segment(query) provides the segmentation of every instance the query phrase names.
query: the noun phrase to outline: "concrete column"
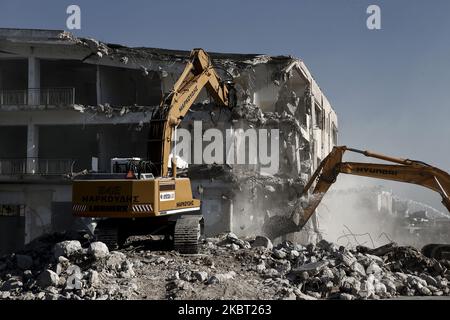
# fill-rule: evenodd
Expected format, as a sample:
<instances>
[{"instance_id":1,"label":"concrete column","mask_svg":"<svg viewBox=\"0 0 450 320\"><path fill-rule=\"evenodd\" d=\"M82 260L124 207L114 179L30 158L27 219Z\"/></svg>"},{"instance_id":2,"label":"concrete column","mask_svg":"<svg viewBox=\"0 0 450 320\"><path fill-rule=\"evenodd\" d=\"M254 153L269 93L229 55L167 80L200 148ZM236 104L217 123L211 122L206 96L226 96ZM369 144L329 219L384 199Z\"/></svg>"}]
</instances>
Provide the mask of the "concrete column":
<instances>
[{"instance_id":1,"label":"concrete column","mask_svg":"<svg viewBox=\"0 0 450 320\"><path fill-rule=\"evenodd\" d=\"M228 200L229 205L228 210L228 216L225 215L225 224L224 224L226 231L233 232L233 224L234 206L232 199Z\"/></svg>"},{"instance_id":2,"label":"concrete column","mask_svg":"<svg viewBox=\"0 0 450 320\"><path fill-rule=\"evenodd\" d=\"M300 152L301 154L300 147L300 141L299 134L297 131L295 134L295 145L294 156L296 168L295 167L296 173L296 174L300 174L301 172L301 165Z\"/></svg>"},{"instance_id":3,"label":"concrete column","mask_svg":"<svg viewBox=\"0 0 450 320\"><path fill-rule=\"evenodd\" d=\"M110 172L110 162L111 154L110 145L111 141L112 140L108 139L109 135L109 131L107 126L102 126L98 131L97 135L98 143L98 168L100 172Z\"/></svg>"},{"instance_id":4,"label":"concrete column","mask_svg":"<svg viewBox=\"0 0 450 320\"><path fill-rule=\"evenodd\" d=\"M100 105L102 102L101 82L101 72L100 67L98 64L96 67L96 100L97 105Z\"/></svg>"},{"instance_id":5,"label":"concrete column","mask_svg":"<svg viewBox=\"0 0 450 320\"><path fill-rule=\"evenodd\" d=\"M34 56L30 56L28 59L28 90L29 88L28 97L28 105L39 105L40 103L40 60Z\"/></svg>"},{"instance_id":6,"label":"concrete column","mask_svg":"<svg viewBox=\"0 0 450 320\"><path fill-rule=\"evenodd\" d=\"M38 167L39 140L39 127L33 123L29 123L27 129L27 173L32 174L37 173Z\"/></svg>"}]
</instances>

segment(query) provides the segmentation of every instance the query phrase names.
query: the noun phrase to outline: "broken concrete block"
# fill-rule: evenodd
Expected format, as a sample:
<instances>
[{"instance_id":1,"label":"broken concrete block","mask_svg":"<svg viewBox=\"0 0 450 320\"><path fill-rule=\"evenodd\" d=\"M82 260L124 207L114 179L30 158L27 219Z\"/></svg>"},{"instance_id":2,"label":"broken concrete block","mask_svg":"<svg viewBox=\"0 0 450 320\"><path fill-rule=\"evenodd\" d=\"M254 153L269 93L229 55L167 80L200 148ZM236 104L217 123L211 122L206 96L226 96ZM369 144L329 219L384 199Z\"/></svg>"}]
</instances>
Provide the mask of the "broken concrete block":
<instances>
[{"instance_id":1,"label":"broken concrete block","mask_svg":"<svg viewBox=\"0 0 450 320\"><path fill-rule=\"evenodd\" d=\"M296 296L298 301L299 300L317 300L317 298L303 293L298 289L294 289L293 292Z\"/></svg>"},{"instance_id":2,"label":"broken concrete block","mask_svg":"<svg viewBox=\"0 0 450 320\"><path fill-rule=\"evenodd\" d=\"M384 263L384 261L381 257L374 255L369 254L365 254L365 256L373 261L374 261L380 264Z\"/></svg>"},{"instance_id":3,"label":"broken concrete block","mask_svg":"<svg viewBox=\"0 0 450 320\"><path fill-rule=\"evenodd\" d=\"M63 256L59 256L58 261L58 263L68 266L70 262L68 258L67 260L67 258Z\"/></svg>"},{"instance_id":4,"label":"broken concrete block","mask_svg":"<svg viewBox=\"0 0 450 320\"><path fill-rule=\"evenodd\" d=\"M175 280L180 279L179 275L179 271L176 271L172 273L168 276L167 280L171 281Z\"/></svg>"},{"instance_id":5,"label":"broken concrete block","mask_svg":"<svg viewBox=\"0 0 450 320\"><path fill-rule=\"evenodd\" d=\"M304 272L308 272L308 274L313 275L318 274L322 269L328 265L328 261L327 261L321 260L323 261L319 261L312 263L305 264L299 267L292 270L292 272L296 274L300 274Z\"/></svg>"},{"instance_id":6,"label":"broken concrete block","mask_svg":"<svg viewBox=\"0 0 450 320\"><path fill-rule=\"evenodd\" d=\"M276 278L280 276L279 272L275 269L271 268L269 269L265 269L263 272L264 276L267 278Z\"/></svg>"},{"instance_id":7,"label":"broken concrete block","mask_svg":"<svg viewBox=\"0 0 450 320\"><path fill-rule=\"evenodd\" d=\"M364 268L361 264L356 261L350 266L352 270L363 276L367 275L366 274L366 272Z\"/></svg>"},{"instance_id":8,"label":"broken concrete block","mask_svg":"<svg viewBox=\"0 0 450 320\"><path fill-rule=\"evenodd\" d=\"M440 280L439 280L437 284L438 287L440 288L444 288L448 286L448 280L444 278Z\"/></svg>"},{"instance_id":9,"label":"broken concrete block","mask_svg":"<svg viewBox=\"0 0 450 320\"><path fill-rule=\"evenodd\" d=\"M109 250L107 246L102 242L100 242L96 241L98 242L93 242L89 245L88 252L88 253L96 259L99 259L107 257L109 254Z\"/></svg>"},{"instance_id":10,"label":"broken concrete block","mask_svg":"<svg viewBox=\"0 0 450 320\"><path fill-rule=\"evenodd\" d=\"M430 289L425 286L424 286L420 284L418 284L416 288L417 288L417 289L421 295L430 296L432 295L432 293Z\"/></svg>"},{"instance_id":11,"label":"broken concrete block","mask_svg":"<svg viewBox=\"0 0 450 320\"><path fill-rule=\"evenodd\" d=\"M276 270L280 273L286 273L290 271L291 269L291 265L290 261L286 260L279 260L276 265Z\"/></svg>"},{"instance_id":12,"label":"broken concrete block","mask_svg":"<svg viewBox=\"0 0 450 320\"><path fill-rule=\"evenodd\" d=\"M356 297L352 295L347 293L340 293L339 295L339 299L342 300L354 300L355 298Z\"/></svg>"},{"instance_id":13,"label":"broken concrete block","mask_svg":"<svg viewBox=\"0 0 450 320\"><path fill-rule=\"evenodd\" d=\"M281 298L281 300L297 300L297 296L294 294L296 293L290 292L288 293Z\"/></svg>"},{"instance_id":14,"label":"broken concrete block","mask_svg":"<svg viewBox=\"0 0 450 320\"><path fill-rule=\"evenodd\" d=\"M88 282L90 286L95 286L100 283L99 273L97 271L93 270L89 270L88 273Z\"/></svg>"},{"instance_id":15,"label":"broken concrete block","mask_svg":"<svg viewBox=\"0 0 450 320\"><path fill-rule=\"evenodd\" d=\"M59 283L59 277L56 273L51 270L46 269L39 276L37 280L38 285L42 288L46 288L52 286L56 287Z\"/></svg>"},{"instance_id":16,"label":"broken concrete block","mask_svg":"<svg viewBox=\"0 0 450 320\"><path fill-rule=\"evenodd\" d=\"M198 272L194 272L193 275L197 280L197 281L201 282L205 282L208 278L208 273L204 271L196 271Z\"/></svg>"},{"instance_id":17,"label":"broken concrete block","mask_svg":"<svg viewBox=\"0 0 450 320\"><path fill-rule=\"evenodd\" d=\"M286 258L287 254L283 249L276 249L274 248L272 252L274 257L278 259L282 259Z\"/></svg>"},{"instance_id":18,"label":"broken concrete block","mask_svg":"<svg viewBox=\"0 0 450 320\"><path fill-rule=\"evenodd\" d=\"M430 286L438 287L438 281L436 279L429 275L424 274L419 277L426 281L427 285L432 285Z\"/></svg>"},{"instance_id":19,"label":"broken concrete block","mask_svg":"<svg viewBox=\"0 0 450 320\"><path fill-rule=\"evenodd\" d=\"M236 251L240 249L240 246L234 243L233 242L230 246L230 249L234 251Z\"/></svg>"},{"instance_id":20,"label":"broken concrete block","mask_svg":"<svg viewBox=\"0 0 450 320\"><path fill-rule=\"evenodd\" d=\"M392 280L385 278L384 278L380 281L385 285L387 292L389 292L391 294L395 294L397 292L397 288L395 284Z\"/></svg>"},{"instance_id":21,"label":"broken concrete block","mask_svg":"<svg viewBox=\"0 0 450 320\"><path fill-rule=\"evenodd\" d=\"M10 298L11 295L9 291L0 291L0 300L5 300L9 298Z\"/></svg>"},{"instance_id":22,"label":"broken concrete block","mask_svg":"<svg viewBox=\"0 0 450 320\"><path fill-rule=\"evenodd\" d=\"M82 248L80 242L76 240L72 240L68 241L65 241L55 244L54 249L54 255L57 260L60 256L62 256L69 257L74 254L82 250Z\"/></svg>"},{"instance_id":23,"label":"broken concrete block","mask_svg":"<svg viewBox=\"0 0 450 320\"><path fill-rule=\"evenodd\" d=\"M221 283L225 282L235 277L236 275L237 274L233 271L230 271L230 272L222 274L216 274L210 277L208 281L208 284L212 284Z\"/></svg>"},{"instance_id":24,"label":"broken concrete block","mask_svg":"<svg viewBox=\"0 0 450 320\"><path fill-rule=\"evenodd\" d=\"M383 297L386 295L387 291L387 287L381 282L377 281L376 280L374 284L375 294L380 296Z\"/></svg>"},{"instance_id":25,"label":"broken concrete block","mask_svg":"<svg viewBox=\"0 0 450 320\"><path fill-rule=\"evenodd\" d=\"M371 274L378 275L382 274L383 270L382 269L377 263L373 262L367 267L366 272L367 274Z\"/></svg>"},{"instance_id":26,"label":"broken concrete block","mask_svg":"<svg viewBox=\"0 0 450 320\"><path fill-rule=\"evenodd\" d=\"M344 292L353 294L357 294L360 292L361 288L361 282L357 279L354 277L350 277L344 276L343 278L339 280L339 284L340 290Z\"/></svg>"},{"instance_id":27,"label":"broken concrete block","mask_svg":"<svg viewBox=\"0 0 450 320\"><path fill-rule=\"evenodd\" d=\"M408 275L406 281L409 285L413 287L422 286L426 286L428 285L426 281L421 278L417 276L412 275Z\"/></svg>"},{"instance_id":28,"label":"broken concrete block","mask_svg":"<svg viewBox=\"0 0 450 320\"><path fill-rule=\"evenodd\" d=\"M126 260L122 263L121 268L120 277L125 278L130 278L135 276L135 273L133 267L133 263L128 260Z\"/></svg>"},{"instance_id":29,"label":"broken concrete block","mask_svg":"<svg viewBox=\"0 0 450 320\"><path fill-rule=\"evenodd\" d=\"M338 259L345 265L349 267L355 262L358 260L353 256L353 254L352 253L347 251L348 252L339 252L337 255Z\"/></svg>"},{"instance_id":30,"label":"broken concrete block","mask_svg":"<svg viewBox=\"0 0 450 320\"><path fill-rule=\"evenodd\" d=\"M189 271L183 271L185 272L180 272L179 277L181 280L189 282L192 280L192 273Z\"/></svg>"},{"instance_id":31,"label":"broken concrete block","mask_svg":"<svg viewBox=\"0 0 450 320\"><path fill-rule=\"evenodd\" d=\"M106 266L111 269L114 270L120 270L123 262L126 260L126 256L122 253L117 251L112 251L106 261Z\"/></svg>"},{"instance_id":32,"label":"broken concrete block","mask_svg":"<svg viewBox=\"0 0 450 320\"><path fill-rule=\"evenodd\" d=\"M266 268L266 266L264 262L262 262L256 266L256 271L259 273L263 272Z\"/></svg>"},{"instance_id":33,"label":"broken concrete block","mask_svg":"<svg viewBox=\"0 0 450 320\"><path fill-rule=\"evenodd\" d=\"M289 254L289 259L294 260L300 256L300 254L296 249L295 251L294 249L290 251Z\"/></svg>"},{"instance_id":34,"label":"broken concrete block","mask_svg":"<svg viewBox=\"0 0 450 320\"><path fill-rule=\"evenodd\" d=\"M330 268L326 266L327 267L324 267L320 273L322 278L327 279L333 279L335 275L334 274Z\"/></svg>"},{"instance_id":35,"label":"broken concrete block","mask_svg":"<svg viewBox=\"0 0 450 320\"><path fill-rule=\"evenodd\" d=\"M235 240L239 240L239 239L234 233L230 232L226 235L226 239L231 241L232 242L237 241Z\"/></svg>"},{"instance_id":36,"label":"broken concrete block","mask_svg":"<svg viewBox=\"0 0 450 320\"><path fill-rule=\"evenodd\" d=\"M364 298L371 298L374 294L375 296L375 291L374 282L375 278L373 274L370 274L366 280L362 282L361 289L359 292L359 295Z\"/></svg>"},{"instance_id":37,"label":"broken concrete block","mask_svg":"<svg viewBox=\"0 0 450 320\"><path fill-rule=\"evenodd\" d=\"M271 250L273 249L273 245L271 240L269 238L262 236L257 236L253 242L251 244L252 247L263 247L267 249Z\"/></svg>"}]
</instances>

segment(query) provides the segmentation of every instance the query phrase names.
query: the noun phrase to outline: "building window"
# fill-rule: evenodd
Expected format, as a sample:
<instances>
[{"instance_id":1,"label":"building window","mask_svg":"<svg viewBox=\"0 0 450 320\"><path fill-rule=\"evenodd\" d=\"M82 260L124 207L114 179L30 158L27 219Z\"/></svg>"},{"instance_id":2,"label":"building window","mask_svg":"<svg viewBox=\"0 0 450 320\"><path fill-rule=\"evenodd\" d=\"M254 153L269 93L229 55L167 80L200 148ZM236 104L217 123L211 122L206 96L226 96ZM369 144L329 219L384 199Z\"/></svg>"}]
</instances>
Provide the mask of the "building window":
<instances>
[{"instance_id":1,"label":"building window","mask_svg":"<svg viewBox=\"0 0 450 320\"><path fill-rule=\"evenodd\" d=\"M25 206L23 205L14 205L4 204L0 204L0 217L3 216L24 216L25 208Z\"/></svg>"},{"instance_id":2,"label":"building window","mask_svg":"<svg viewBox=\"0 0 450 320\"><path fill-rule=\"evenodd\" d=\"M314 125L320 129L323 130L324 126L324 113L321 107L317 104L315 104L315 121Z\"/></svg>"}]
</instances>

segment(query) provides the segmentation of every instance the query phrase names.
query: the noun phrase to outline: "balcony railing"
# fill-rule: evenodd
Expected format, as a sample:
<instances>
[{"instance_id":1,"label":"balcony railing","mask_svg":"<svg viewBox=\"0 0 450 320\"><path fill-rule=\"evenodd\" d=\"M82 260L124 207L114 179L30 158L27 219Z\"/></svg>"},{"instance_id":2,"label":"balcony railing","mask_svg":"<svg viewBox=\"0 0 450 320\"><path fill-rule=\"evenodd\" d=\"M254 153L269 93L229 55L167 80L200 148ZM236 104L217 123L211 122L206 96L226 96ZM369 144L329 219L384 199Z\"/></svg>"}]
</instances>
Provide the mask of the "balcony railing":
<instances>
[{"instance_id":1,"label":"balcony railing","mask_svg":"<svg viewBox=\"0 0 450 320\"><path fill-rule=\"evenodd\" d=\"M47 105L56 106L67 105L71 105L75 104L75 88L71 87L65 88L44 88L34 89L12 90L6 90L0 89L0 105L42 105L49 106Z\"/></svg>"},{"instance_id":2,"label":"balcony railing","mask_svg":"<svg viewBox=\"0 0 450 320\"><path fill-rule=\"evenodd\" d=\"M21 159L0 159L0 175L23 175L27 174L46 175L58 175L70 173L72 170L73 160L69 159L53 159L31 158L23 158Z\"/></svg>"}]
</instances>

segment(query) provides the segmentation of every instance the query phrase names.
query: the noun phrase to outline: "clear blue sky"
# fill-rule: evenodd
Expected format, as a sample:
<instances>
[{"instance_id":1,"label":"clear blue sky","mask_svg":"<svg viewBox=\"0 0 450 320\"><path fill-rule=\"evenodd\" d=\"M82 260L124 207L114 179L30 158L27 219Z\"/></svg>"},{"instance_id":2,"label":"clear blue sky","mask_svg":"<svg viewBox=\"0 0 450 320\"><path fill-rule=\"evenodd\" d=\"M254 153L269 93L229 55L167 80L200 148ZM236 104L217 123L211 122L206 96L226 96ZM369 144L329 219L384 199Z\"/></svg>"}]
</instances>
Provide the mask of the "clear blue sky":
<instances>
[{"instance_id":1,"label":"clear blue sky","mask_svg":"<svg viewBox=\"0 0 450 320\"><path fill-rule=\"evenodd\" d=\"M0 27L66 29L66 9L69 4L79 4L82 12L82 29L76 35L93 37L104 41L128 45L184 49L202 47L210 51L279 54L291 54L304 60L338 113L340 124L340 143L355 147L374 150L388 154L420 159L450 171L450 18L450 0L410 0L378 1L374 0L246 1L131 1L10 1L0 0ZM371 31L366 28L366 9L371 3L381 6L382 31ZM438 197L410 187L400 187L396 185L393 190L406 190L407 195L435 203Z\"/></svg>"}]
</instances>

